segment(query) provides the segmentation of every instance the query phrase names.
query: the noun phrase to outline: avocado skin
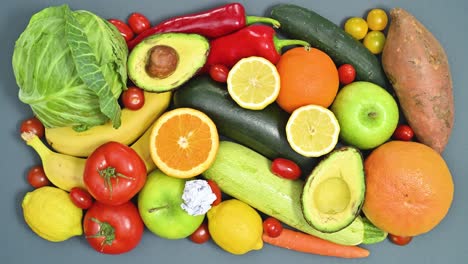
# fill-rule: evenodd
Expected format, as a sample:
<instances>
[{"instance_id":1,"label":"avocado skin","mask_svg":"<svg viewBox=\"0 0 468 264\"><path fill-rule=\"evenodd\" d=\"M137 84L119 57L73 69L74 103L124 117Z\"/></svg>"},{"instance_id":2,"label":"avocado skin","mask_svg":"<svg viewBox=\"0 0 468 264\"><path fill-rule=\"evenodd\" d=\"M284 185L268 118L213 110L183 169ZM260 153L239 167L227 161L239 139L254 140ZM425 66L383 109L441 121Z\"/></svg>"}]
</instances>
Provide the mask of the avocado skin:
<instances>
[{"instance_id":1,"label":"avocado skin","mask_svg":"<svg viewBox=\"0 0 468 264\"><path fill-rule=\"evenodd\" d=\"M359 216L364 201L365 193L365 176L362 152L355 147L347 146L341 146L322 158L306 179L301 196L301 204L304 218L311 226L320 231L326 233L332 233L343 229L351 224L355 218ZM340 173L342 179L346 182L350 192L350 199L346 207L342 212L331 214L320 212L316 207L314 203L314 192L316 191L317 183L327 178L332 177L337 174L326 174L332 170L336 170L336 167L341 168Z\"/></svg>"}]
</instances>

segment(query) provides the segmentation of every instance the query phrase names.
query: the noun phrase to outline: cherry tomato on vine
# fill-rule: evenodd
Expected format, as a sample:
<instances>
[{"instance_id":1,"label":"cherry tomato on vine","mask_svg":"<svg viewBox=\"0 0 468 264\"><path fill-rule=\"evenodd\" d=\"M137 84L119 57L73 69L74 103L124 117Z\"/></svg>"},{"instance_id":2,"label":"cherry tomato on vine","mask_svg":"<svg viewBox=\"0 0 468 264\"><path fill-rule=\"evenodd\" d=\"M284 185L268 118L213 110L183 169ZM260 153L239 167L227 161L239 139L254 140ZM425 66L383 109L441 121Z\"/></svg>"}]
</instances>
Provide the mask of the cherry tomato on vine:
<instances>
[{"instance_id":1,"label":"cherry tomato on vine","mask_svg":"<svg viewBox=\"0 0 468 264\"><path fill-rule=\"evenodd\" d=\"M355 79L356 75L356 71L352 64L342 64L338 69L339 79L339 81L342 85L346 85L353 82Z\"/></svg>"},{"instance_id":2,"label":"cherry tomato on vine","mask_svg":"<svg viewBox=\"0 0 468 264\"><path fill-rule=\"evenodd\" d=\"M94 150L86 160L83 178L85 186L88 191L96 200L106 204L117 205L127 202L138 193L146 182L146 165L137 152L128 146L117 142L111 141L103 144Z\"/></svg>"},{"instance_id":3,"label":"cherry tomato on vine","mask_svg":"<svg viewBox=\"0 0 468 264\"><path fill-rule=\"evenodd\" d=\"M359 17L352 17L348 19L347 19L344 26L344 30L354 38L358 40L359 40L363 39L366 35L368 31L368 27L367 23L363 18Z\"/></svg>"},{"instance_id":4,"label":"cherry tomato on vine","mask_svg":"<svg viewBox=\"0 0 468 264\"><path fill-rule=\"evenodd\" d=\"M209 232L207 223L205 222L203 222L189 237L189 239L193 242L198 244L202 244L210 240L211 236Z\"/></svg>"},{"instance_id":5,"label":"cherry tomato on vine","mask_svg":"<svg viewBox=\"0 0 468 264\"><path fill-rule=\"evenodd\" d=\"M27 175L27 179L30 185L35 188L38 188L51 185L51 183L48 179L44 171L43 166L39 165L33 167L28 171Z\"/></svg>"},{"instance_id":6,"label":"cherry tomato on vine","mask_svg":"<svg viewBox=\"0 0 468 264\"><path fill-rule=\"evenodd\" d=\"M30 132L35 134L40 138L44 137L45 129L41 121L35 117L33 117L23 121L21 124L20 131L21 133L26 132Z\"/></svg>"},{"instance_id":7,"label":"cherry tomato on vine","mask_svg":"<svg viewBox=\"0 0 468 264\"><path fill-rule=\"evenodd\" d=\"M121 98L123 104L125 108L127 108L131 110L137 110L141 108L144 105L145 101L144 91L140 88L133 86L132 87L128 87L127 90L123 91Z\"/></svg>"},{"instance_id":8,"label":"cherry tomato on vine","mask_svg":"<svg viewBox=\"0 0 468 264\"><path fill-rule=\"evenodd\" d=\"M388 237L391 242L397 245L402 246L409 244L412 240L412 237L410 236L396 236L398 235L389 234Z\"/></svg>"},{"instance_id":9,"label":"cherry tomato on vine","mask_svg":"<svg viewBox=\"0 0 468 264\"><path fill-rule=\"evenodd\" d=\"M128 24L132 30L135 34L139 34L146 30L150 28L151 26L149 19L147 17L140 13L135 12L130 15L128 19Z\"/></svg>"},{"instance_id":10,"label":"cherry tomato on vine","mask_svg":"<svg viewBox=\"0 0 468 264\"><path fill-rule=\"evenodd\" d=\"M407 141L411 141L412 140L414 136L414 132L410 126L403 124L399 124L401 125L398 125L393 134L392 137L397 140Z\"/></svg>"},{"instance_id":11,"label":"cherry tomato on vine","mask_svg":"<svg viewBox=\"0 0 468 264\"><path fill-rule=\"evenodd\" d=\"M118 205L107 205L97 201L87 210L83 220L83 231L88 242L97 252L108 254L119 254L127 252L135 248L141 240L144 230L144 224L137 208L131 201Z\"/></svg>"},{"instance_id":12,"label":"cherry tomato on vine","mask_svg":"<svg viewBox=\"0 0 468 264\"><path fill-rule=\"evenodd\" d=\"M388 21L388 17L386 12L382 9L376 8L369 11L366 18L366 21L370 30L377 30L381 31L385 29L387 25Z\"/></svg>"},{"instance_id":13,"label":"cherry tomato on vine","mask_svg":"<svg viewBox=\"0 0 468 264\"><path fill-rule=\"evenodd\" d=\"M130 27L124 22L121 20L112 18L107 20L114 25L118 30L127 42L133 39L134 35L134 33Z\"/></svg>"},{"instance_id":14,"label":"cherry tomato on vine","mask_svg":"<svg viewBox=\"0 0 468 264\"><path fill-rule=\"evenodd\" d=\"M283 158L277 158L272 161L271 168L272 173L283 178L289 179L292 180L298 179L301 175L301 170L299 166L294 162L290 160Z\"/></svg>"},{"instance_id":15,"label":"cherry tomato on vine","mask_svg":"<svg viewBox=\"0 0 468 264\"><path fill-rule=\"evenodd\" d=\"M216 196L216 200L212 203L212 206L218 205L222 200L222 192L217 183L212 180L207 180L207 182L209 185L212 191Z\"/></svg>"},{"instance_id":16,"label":"cherry tomato on vine","mask_svg":"<svg viewBox=\"0 0 468 264\"><path fill-rule=\"evenodd\" d=\"M223 83L226 83L229 71L229 70L225 65L219 64L215 64L217 65L212 65L209 70L209 74L211 78L215 81Z\"/></svg>"},{"instance_id":17,"label":"cherry tomato on vine","mask_svg":"<svg viewBox=\"0 0 468 264\"><path fill-rule=\"evenodd\" d=\"M77 207L83 209L87 209L91 207L93 203L93 199L91 195L85 190L79 187L75 187L70 190L69 194L72 201Z\"/></svg>"},{"instance_id":18,"label":"cherry tomato on vine","mask_svg":"<svg viewBox=\"0 0 468 264\"><path fill-rule=\"evenodd\" d=\"M275 218L271 217L267 217L263 222L263 229L266 234L270 237L278 237L281 233L283 229L281 222Z\"/></svg>"},{"instance_id":19,"label":"cherry tomato on vine","mask_svg":"<svg viewBox=\"0 0 468 264\"><path fill-rule=\"evenodd\" d=\"M378 54L382 52L385 44L386 38L384 34L380 31L370 31L365 37L363 41L364 46L372 53L374 54Z\"/></svg>"}]
</instances>

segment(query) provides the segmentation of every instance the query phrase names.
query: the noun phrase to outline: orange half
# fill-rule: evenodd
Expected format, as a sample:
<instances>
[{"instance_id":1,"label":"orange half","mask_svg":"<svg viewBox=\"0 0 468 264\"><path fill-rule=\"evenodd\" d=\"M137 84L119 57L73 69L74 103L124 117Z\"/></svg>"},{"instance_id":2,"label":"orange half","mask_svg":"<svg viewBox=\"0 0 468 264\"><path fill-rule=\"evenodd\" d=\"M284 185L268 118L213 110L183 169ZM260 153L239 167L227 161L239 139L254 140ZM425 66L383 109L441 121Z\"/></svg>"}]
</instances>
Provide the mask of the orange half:
<instances>
[{"instance_id":1,"label":"orange half","mask_svg":"<svg viewBox=\"0 0 468 264\"><path fill-rule=\"evenodd\" d=\"M181 178L189 178L197 176L206 170L214 162L219 144L219 138L216 126L212 120L207 115L200 111L190 108L179 108L164 113L155 123L152 129L150 141L150 149L151 157L157 167L163 172L170 176Z\"/></svg>"}]
</instances>

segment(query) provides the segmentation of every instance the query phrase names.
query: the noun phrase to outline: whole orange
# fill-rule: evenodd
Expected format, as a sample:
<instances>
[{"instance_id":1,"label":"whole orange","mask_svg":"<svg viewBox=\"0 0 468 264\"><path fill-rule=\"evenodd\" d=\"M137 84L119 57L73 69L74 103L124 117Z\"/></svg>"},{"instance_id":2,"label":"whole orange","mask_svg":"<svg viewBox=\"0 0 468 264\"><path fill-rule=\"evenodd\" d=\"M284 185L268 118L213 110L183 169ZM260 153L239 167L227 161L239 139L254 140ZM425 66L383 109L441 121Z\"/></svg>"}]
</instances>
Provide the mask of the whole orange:
<instances>
[{"instance_id":1,"label":"whole orange","mask_svg":"<svg viewBox=\"0 0 468 264\"><path fill-rule=\"evenodd\" d=\"M310 104L319 105L328 108L332 103L337 93L339 86L339 80L337 68L331 58L324 52L315 48L296 47L289 50L284 53L277 64L277 68L280 76L281 86L279 94L277 98L277 102L281 108L290 113L302 106Z\"/></svg>"},{"instance_id":2,"label":"whole orange","mask_svg":"<svg viewBox=\"0 0 468 264\"><path fill-rule=\"evenodd\" d=\"M374 225L391 234L402 236L415 236L428 232L437 226L447 214L453 200L454 186L451 174L447 165L442 156L431 148L421 143L400 141L390 141L373 150L365 160L366 194L363 208L363 212Z\"/></svg>"}]
</instances>

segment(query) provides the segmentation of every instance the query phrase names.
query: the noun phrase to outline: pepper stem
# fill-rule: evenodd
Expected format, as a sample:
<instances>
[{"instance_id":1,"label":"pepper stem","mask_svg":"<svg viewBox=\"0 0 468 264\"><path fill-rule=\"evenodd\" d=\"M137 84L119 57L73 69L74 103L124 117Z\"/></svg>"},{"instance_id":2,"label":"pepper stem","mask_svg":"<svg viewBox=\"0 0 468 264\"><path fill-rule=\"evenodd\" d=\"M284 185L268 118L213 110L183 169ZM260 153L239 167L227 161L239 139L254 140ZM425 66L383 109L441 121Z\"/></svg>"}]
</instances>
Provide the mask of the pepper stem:
<instances>
[{"instance_id":1,"label":"pepper stem","mask_svg":"<svg viewBox=\"0 0 468 264\"><path fill-rule=\"evenodd\" d=\"M285 46L298 45L303 46L306 48L310 48L310 44L307 42L302 40L294 39L280 39L275 36L274 35L273 42L274 40L274 45L278 53L281 53L281 51Z\"/></svg>"},{"instance_id":2,"label":"pepper stem","mask_svg":"<svg viewBox=\"0 0 468 264\"><path fill-rule=\"evenodd\" d=\"M279 28L280 26L280 22L274 19L268 17L250 16L246 16L246 25L250 25L256 23L261 23L270 24L275 28Z\"/></svg>"}]
</instances>

